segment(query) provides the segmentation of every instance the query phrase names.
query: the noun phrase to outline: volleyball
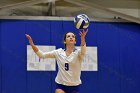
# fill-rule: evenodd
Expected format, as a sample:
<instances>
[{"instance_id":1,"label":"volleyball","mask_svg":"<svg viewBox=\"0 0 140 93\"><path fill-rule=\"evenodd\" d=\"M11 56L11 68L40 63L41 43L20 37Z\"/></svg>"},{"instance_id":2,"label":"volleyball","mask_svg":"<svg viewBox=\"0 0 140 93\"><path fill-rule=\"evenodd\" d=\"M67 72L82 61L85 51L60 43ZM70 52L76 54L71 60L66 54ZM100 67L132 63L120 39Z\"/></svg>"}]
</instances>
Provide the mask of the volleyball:
<instances>
[{"instance_id":1,"label":"volleyball","mask_svg":"<svg viewBox=\"0 0 140 93\"><path fill-rule=\"evenodd\" d=\"M89 17L85 14L80 14L74 17L74 23L76 28L79 29L84 29L88 28L90 22Z\"/></svg>"}]
</instances>

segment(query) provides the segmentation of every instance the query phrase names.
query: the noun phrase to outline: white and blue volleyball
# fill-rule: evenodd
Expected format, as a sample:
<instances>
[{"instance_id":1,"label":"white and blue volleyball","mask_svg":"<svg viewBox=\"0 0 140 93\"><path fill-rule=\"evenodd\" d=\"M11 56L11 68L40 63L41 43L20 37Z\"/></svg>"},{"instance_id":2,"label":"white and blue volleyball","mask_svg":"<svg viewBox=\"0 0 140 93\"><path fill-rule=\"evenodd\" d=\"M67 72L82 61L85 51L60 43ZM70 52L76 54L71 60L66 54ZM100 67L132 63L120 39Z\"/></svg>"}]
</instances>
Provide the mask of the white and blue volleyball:
<instances>
[{"instance_id":1,"label":"white and blue volleyball","mask_svg":"<svg viewBox=\"0 0 140 93\"><path fill-rule=\"evenodd\" d=\"M88 28L90 21L87 15L85 14L80 14L76 16L75 15L74 21L75 27L78 29L84 29Z\"/></svg>"}]
</instances>

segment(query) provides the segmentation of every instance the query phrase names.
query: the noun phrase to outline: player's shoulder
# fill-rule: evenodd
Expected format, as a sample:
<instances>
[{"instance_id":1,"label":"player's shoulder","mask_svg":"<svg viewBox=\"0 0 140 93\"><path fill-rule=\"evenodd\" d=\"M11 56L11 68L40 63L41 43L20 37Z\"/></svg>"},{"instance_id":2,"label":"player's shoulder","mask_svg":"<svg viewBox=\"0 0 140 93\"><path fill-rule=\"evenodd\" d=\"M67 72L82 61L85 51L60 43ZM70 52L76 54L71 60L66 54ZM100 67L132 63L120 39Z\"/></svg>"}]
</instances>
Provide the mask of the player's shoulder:
<instances>
[{"instance_id":1,"label":"player's shoulder","mask_svg":"<svg viewBox=\"0 0 140 93\"><path fill-rule=\"evenodd\" d=\"M82 49L80 48L76 48L75 51L78 52Z\"/></svg>"},{"instance_id":2,"label":"player's shoulder","mask_svg":"<svg viewBox=\"0 0 140 93\"><path fill-rule=\"evenodd\" d=\"M57 51L55 52L60 52L65 50L61 48L59 48L55 50Z\"/></svg>"}]
</instances>

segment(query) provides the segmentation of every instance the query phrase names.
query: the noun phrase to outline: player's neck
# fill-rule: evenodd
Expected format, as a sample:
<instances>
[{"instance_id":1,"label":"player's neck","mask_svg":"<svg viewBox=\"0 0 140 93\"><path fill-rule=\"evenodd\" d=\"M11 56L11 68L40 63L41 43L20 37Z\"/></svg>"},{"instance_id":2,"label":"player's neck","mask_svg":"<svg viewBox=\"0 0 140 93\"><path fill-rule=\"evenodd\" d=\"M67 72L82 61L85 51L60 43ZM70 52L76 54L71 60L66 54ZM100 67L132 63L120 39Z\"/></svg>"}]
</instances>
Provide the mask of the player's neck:
<instances>
[{"instance_id":1,"label":"player's neck","mask_svg":"<svg viewBox=\"0 0 140 93\"><path fill-rule=\"evenodd\" d=\"M74 52L72 51L76 48L75 47L74 45L69 45L67 46L66 47L66 51L69 52Z\"/></svg>"}]
</instances>

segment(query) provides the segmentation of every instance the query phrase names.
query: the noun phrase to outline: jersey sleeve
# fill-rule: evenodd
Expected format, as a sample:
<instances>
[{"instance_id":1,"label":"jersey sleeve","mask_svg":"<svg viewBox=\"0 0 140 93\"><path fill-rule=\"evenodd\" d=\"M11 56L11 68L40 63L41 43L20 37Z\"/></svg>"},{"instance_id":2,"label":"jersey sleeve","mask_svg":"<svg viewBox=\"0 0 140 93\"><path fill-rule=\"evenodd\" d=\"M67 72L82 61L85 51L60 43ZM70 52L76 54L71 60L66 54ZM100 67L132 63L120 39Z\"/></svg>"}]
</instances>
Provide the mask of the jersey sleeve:
<instances>
[{"instance_id":1,"label":"jersey sleeve","mask_svg":"<svg viewBox=\"0 0 140 93\"><path fill-rule=\"evenodd\" d=\"M43 52L40 50L36 53L39 58L44 58L42 59L49 58L55 58L56 50L55 50L48 52Z\"/></svg>"}]
</instances>

